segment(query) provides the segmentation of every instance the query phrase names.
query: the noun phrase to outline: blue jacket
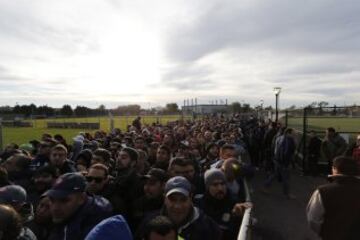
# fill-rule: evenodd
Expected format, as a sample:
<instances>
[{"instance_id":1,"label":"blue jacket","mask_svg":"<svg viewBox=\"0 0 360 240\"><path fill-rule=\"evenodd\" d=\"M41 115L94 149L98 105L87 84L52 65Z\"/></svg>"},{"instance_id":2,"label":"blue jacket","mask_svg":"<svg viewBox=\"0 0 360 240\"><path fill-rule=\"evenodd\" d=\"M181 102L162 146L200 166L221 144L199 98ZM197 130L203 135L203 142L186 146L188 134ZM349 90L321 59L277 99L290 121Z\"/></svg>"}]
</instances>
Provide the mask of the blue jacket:
<instances>
[{"instance_id":1,"label":"blue jacket","mask_svg":"<svg viewBox=\"0 0 360 240\"><path fill-rule=\"evenodd\" d=\"M94 226L107 217L111 216L112 211L112 207L108 200L102 197L98 196L88 196L87 200L74 214L66 223L57 225L54 228L51 232L48 240L64 240L62 239L71 240L77 240L84 239L85 237L90 231Z\"/></svg>"},{"instance_id":2,"label":"blue jacket","mask_svg":"<svg viewBox=\"0 0 360 240\"><path fill-rule=\"evenodd\" d=\"M120 239L123 240L132 240L133 238L127 223L124 218L120 215L116 215L116 216L111 217L104 220L94 227L90 232L85 239L86 240L116 240Z\"/></svg>"}]
</instances>

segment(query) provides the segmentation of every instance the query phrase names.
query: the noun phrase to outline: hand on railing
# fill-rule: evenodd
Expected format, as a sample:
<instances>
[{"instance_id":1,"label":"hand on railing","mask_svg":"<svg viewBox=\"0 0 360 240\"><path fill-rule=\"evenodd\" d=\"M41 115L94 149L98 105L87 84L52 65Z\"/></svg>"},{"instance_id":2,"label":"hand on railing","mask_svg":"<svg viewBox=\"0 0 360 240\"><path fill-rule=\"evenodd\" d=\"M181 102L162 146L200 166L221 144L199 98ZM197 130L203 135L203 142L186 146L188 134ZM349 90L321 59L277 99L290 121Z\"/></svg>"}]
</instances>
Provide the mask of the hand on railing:
<instances>
[{"instance_id":1,"label":"hand on railing","mask_svg":"<svg viewBox=\"0 0 360 240\"><path fill-rule=\"evenodd\" d=\"M236 216L237 216L241 217L244 213L247 208L252 208L253 206L254 205L250 202L246 202L242 203L239 203L235 204L232 210L232 213Z\"/></svg>"}]
</instances>

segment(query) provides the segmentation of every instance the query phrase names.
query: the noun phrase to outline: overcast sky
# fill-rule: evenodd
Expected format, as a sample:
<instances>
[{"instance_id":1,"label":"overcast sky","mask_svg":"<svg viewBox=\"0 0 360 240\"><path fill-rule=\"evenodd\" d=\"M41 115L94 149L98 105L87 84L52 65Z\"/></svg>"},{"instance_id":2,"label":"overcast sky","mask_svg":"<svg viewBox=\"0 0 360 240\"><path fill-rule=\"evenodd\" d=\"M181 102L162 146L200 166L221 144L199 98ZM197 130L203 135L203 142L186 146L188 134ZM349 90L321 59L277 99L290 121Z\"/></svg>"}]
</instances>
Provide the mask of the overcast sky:
<instances>
[{"instance_id":1,"label":"overcast sky","mask_svg":"<svg viewBox=\"0 0 360 240\"><path fill-rule=\"evenodd\" d=\"M360 1L306 0L302 1L258 0L117 0L0 0L0 105L9 105L34 103L38 105L46 104L56 107L64 104L94 106L104 104L108 107L132 103L140 104L145 108L176 102L181 106L184 99L198 98L198 103L207 104L211 101L221 100L248 102L256 106L262 99L265 105L274 105L275 100L273 87L281 87L280 101L283 108L292 105L303 106L315 101L324 101L338 105L360 103Z\"/></svg>"}]
</instances>

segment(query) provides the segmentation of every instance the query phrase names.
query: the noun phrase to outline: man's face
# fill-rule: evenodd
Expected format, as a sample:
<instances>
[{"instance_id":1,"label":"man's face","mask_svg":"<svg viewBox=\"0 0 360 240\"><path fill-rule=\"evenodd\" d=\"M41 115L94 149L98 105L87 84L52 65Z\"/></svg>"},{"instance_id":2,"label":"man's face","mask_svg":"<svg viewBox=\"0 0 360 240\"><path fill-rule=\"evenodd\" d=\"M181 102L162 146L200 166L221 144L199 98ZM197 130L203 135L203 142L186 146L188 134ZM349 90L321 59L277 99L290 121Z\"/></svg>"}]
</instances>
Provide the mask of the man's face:
<instances>
[{"instance_id":1,"label":"man's face","mask_svg":"<svg viewBox=\"0 0 360 240\"><path fill-rule=\"evenodd\" d=\"M138 149L143 149L145 147L144 144L144 140L142 139L136 139L134 145L135 148Z\"/></svg>"},{"instance_id":2,"label":"man's face","mask_svg":"<svg viewBox=\"0 0 360 240\"><path fill-rule=\"evenodd\" d=\"M206 131L204 134L204 137L207 142L210 142L212 139L212 133L210 131Z\"/></svg>"},{"instance_id":3,"label":"man's face","mask_svg":"<svg viewBox=\"0 0 360 240\"><path fill-rule=\"evenodd\" d=\"M129 168L131 164L131 159L128 153L124 151L120 151L120 152L117 158L117 163L116 161L117 167L118 169L122 169Z\"/></svg>"},{"instance_id":4,"label":"man's face","mask_svg":"<svg viewBox=\"0 0 360 240\"><path fill-rule=\"evenodd\" d=\"M44 172L36 176L34 176L34 180L35 186L37 191L42 192L47 190L50 189L55 180L55 179L51 174L47 173Z\"/></svg>"},{"instance_id":5,"label":"man's face","mask_svg":"<svg viewBox=\"0 0 360 240\"><path fill-rule=\"evenodd\" d=\"M227 159L236 157L236 153L234 149L222 149L220 152L220 157L222 160L226 160Z\"/></svg>"},{"instance_id":6,"label":"man's face","mask_svg":"<svg viewBox=\"0 0 360 240\"><path fill-rule=\"evenodd\" d=\"M102 191L104 188L107 182L107 176L105 176L105 171L99 169L91 168L90 167L88 174L86 175L87 185L87 190L89 193L96 194Z\"/></svg>"},{"instance_id":7,"label":"man's face","mask_svg":"<svg viewBox=\"0 0 360 240\"><path fill-rule=\"evenodd\" d=\"M58 167L62 167L66 159L66 152L63 150L59 149L55 149L51 151L50 158L50 163L54 166Z\"/></svg>"},{"instance_id":8,"label":"man's face","mask_svg":"<svg viewBox=\"0 0 360 240\"><path fill-rule=\"evenodd\" d=\"M326 135L329 139L330 138L334 137L334 133L331 131L326 130Z\"/></svg>"},{"instance_id":9,"label":"man's face","mask_svg":"<svg viewBox=\"0 0 360 240\"><path fill-rule=\"evenodd\" d=\"M216 146L214 146L210 148L209 151L210 156L211 156L215 158L219 156L219 148Z\"/></svg>"},{"instance_id":10,"label":"man's face","mask_svg":"<svg viewBox=\"0 0 360 240\"><path fill-rule=\"evenodd\" d=\"M99 155L93 155L93 157L91 161L91 165L93 165L99 163L104 164L106 165L104 160L103 157L102 157Z\"/></svg>"},{"instance_id":11,"label":"man's face","mask_svg":"<svg viewBox=\"0 0 360 240\"><path fill-rule=\"evenodd\" d=\"M209 188L209 192L212 197L218 200L221 200L225 198L227 189L226 190L226 185L225 181L218 179L220 180L215 180L210 184Z\"/></svg>"},{"instance_id":12,"label":"man's face","mask_svg":"<svg viewBox=\"0 0 360 240\"><path fill-rule=\"evenodd\" d=\"M50 199L47 197L45 197L41 199L36 209L35 214L35 221L39 223L46 223L51 222L50 204Z\"/></svg>"},{"instance_id":13,"label":"man's face","mask_svg":"<svg viewBox=\"0 0 360 240\"><path fill-rule=\"evenodd\" d=\"M86 195L83 193L73 193L64 198L51 198L50 196L50 210L52 217L53 222L56 223L65 223L79 208L86 200Z\"/></svg>"},{"instance_id":14,"label":"man's face","mask_svg":"<svg viewBox=\"0 0 360 240\"><path fill-rule=\"evenodd\" d=\"M42 155L49 156L49 155L51 151L51 147L46 145L40 145L39 148L39 155Z\"/></svg>"},{"instance_id":15,"label":"man's face","mask_svg":"<svg viewBox=\"0 0 360 240\"><path fill-rule=\"evenodd\" d=\"M192 208L192 203L191 198L180 193L174 193L166 197L164 202L167 212L169 218L177 225L181 224L187 217L189 215Z\"/></svg>"},{"instance_id":16,"label":"man's face","mask_svg":"<svg viewBox=\"0 0 360 240\"><path fill-rule=\"evenodd\" d=\"M165 235L162 235L158 233L153 231L154 232L151 232L148 239L151 240L177 240L177 236L175 231L173 230L171 231Z\"/></svg>"},{"instance_id":17,"label":"man's face","mask_svg":"<svg viewBox=\"0 0 360 240\"><path fill-rule=\"evenodd\" d=\"M156 155L157 162L169 162L170 158L170 156L166 150L162 149L159 148Z\"/></svg>"},{"instance_id":18,"label":"man's face","mask_svg":"<svg viewBox=\"0 0 360 240\"><path fill-rule=\"evenodd\" d=\"M195 172L194 166L192 165L181 166L179 165L173 165L172 168L172 175L173 177L178 176L182 176L184 177L191 182L194 178Z\"/></svg>"},{"instance_id":19,"label":"man's face","mask_svg":"<svg viewBox=\"0 0 360 240\"><path fill-rule=\"evenodd\" d=\"M163 194L164 188L164 183L156 179L152 178L151 178L147 180L146 181L144 185L144 190L145 196L149 199L157 198Z\"/></svg>"}]
</instances>

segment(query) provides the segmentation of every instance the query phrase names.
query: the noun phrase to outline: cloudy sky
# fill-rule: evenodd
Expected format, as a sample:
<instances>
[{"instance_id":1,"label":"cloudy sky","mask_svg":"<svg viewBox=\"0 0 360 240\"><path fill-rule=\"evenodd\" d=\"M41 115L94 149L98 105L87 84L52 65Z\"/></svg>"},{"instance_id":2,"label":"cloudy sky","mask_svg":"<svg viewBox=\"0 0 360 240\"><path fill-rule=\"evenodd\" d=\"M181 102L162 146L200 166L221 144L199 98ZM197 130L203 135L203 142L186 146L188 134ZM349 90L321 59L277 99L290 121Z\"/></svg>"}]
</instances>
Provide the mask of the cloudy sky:
<instances>
[{"instance_id":1,"label":"cloudy sky","mask_svg":"<svg viewBox=\"0 0 360 240\"><path fill-rule=\"evenodd\" d=\"M0 105L9 105L34 103L38 105L46 104L57 107L65 104L95 106L103 104L110 108L122 104L137 103L146 108L173 102L182 105L184 99L198 98L198 103L205 104L217 100L248 102L256 106L262 99L265 105L275 104L273 87L281 87L281 108L292 105L303 106L314 101L324 101L338 105L360 103L360 1L336 0L306 0L302 1L284 0L142 0L0 0Z\"/></svg>"}]
</instances>

